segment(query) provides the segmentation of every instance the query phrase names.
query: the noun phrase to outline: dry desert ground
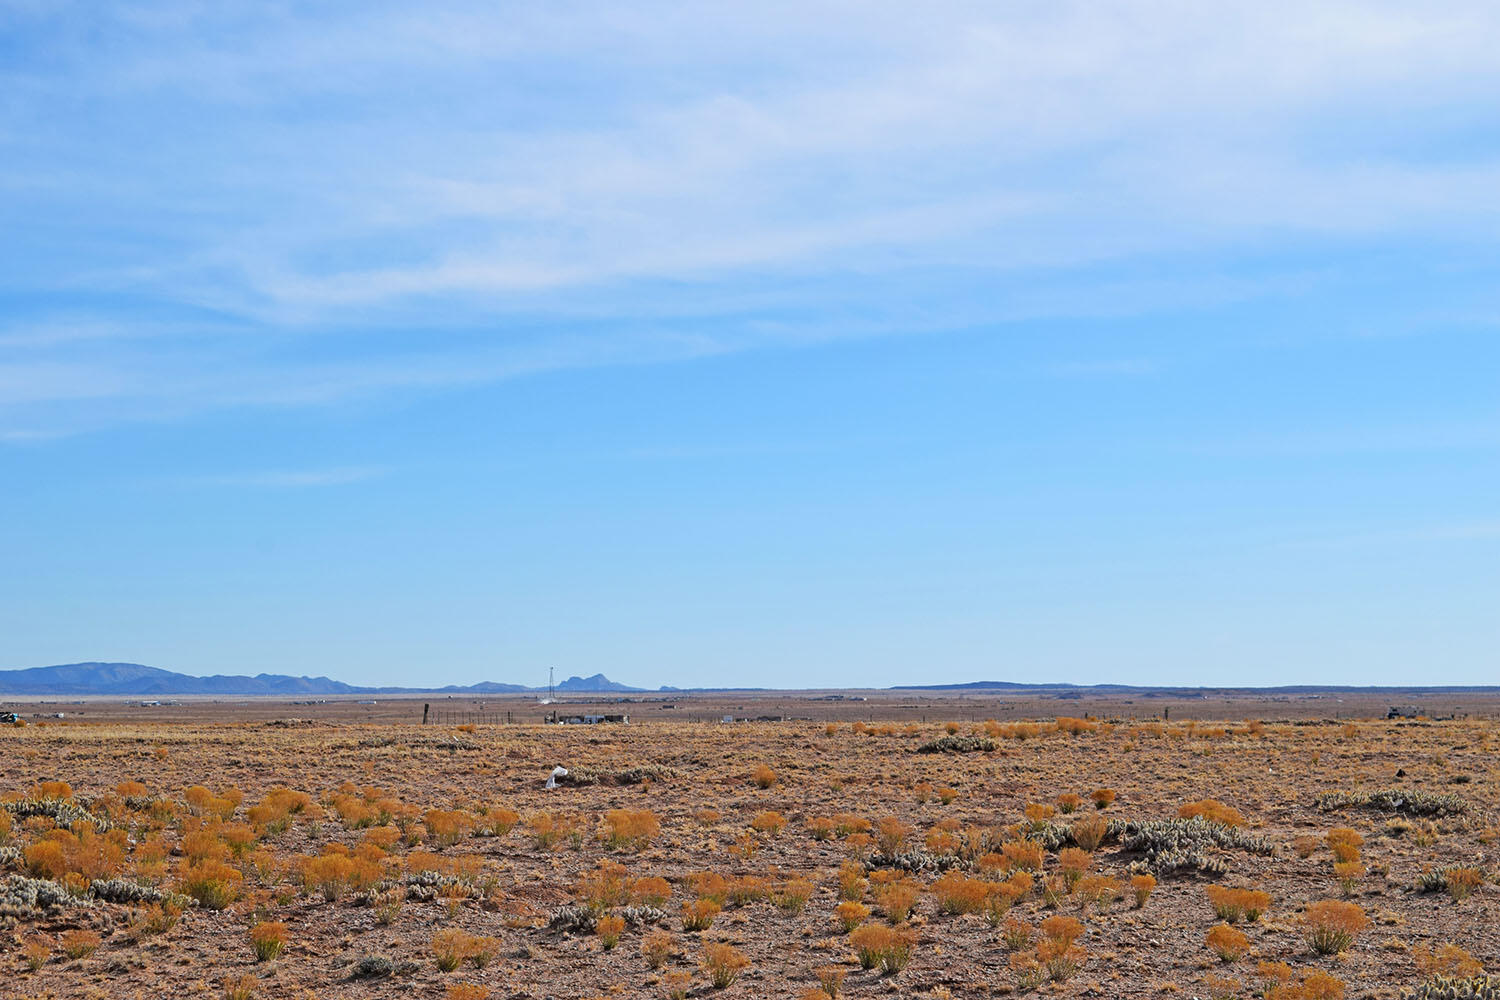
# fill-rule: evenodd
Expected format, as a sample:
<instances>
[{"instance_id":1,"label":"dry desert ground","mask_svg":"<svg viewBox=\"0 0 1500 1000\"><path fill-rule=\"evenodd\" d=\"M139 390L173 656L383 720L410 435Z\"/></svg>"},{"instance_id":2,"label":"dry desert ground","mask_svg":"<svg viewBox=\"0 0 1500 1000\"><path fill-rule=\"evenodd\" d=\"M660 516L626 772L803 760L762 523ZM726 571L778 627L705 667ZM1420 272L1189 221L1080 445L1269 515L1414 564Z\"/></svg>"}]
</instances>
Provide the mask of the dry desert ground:
<instances>
[{"instance_id":1,"label":"dry desert ground","mask_svg":"<svg viewBox=\"0 0 1500 1000\"><path fill-rule=\"evenodd\" d=\"M724 698L665 709L651 703L593 710L631 712L630 725L542 725L534 702L436 705L435 722L419 724L420 702L70 707L58 721L52 706L27 706L22 725L0 729L0 993L7 997L409 998L778 997L1307 997L1488 996L1479 970L1500 966L1500 889L1495 886L1500 734L1485 703L1452 719L1383 719L1383 704L1284 703L1230 698L1161 715L1164 704L902 700L777 702ZM805 716L777 722L714 722L739 713ZM554 790L543 783L558 764L571 772Z\"/></svg>"}]
</instances>

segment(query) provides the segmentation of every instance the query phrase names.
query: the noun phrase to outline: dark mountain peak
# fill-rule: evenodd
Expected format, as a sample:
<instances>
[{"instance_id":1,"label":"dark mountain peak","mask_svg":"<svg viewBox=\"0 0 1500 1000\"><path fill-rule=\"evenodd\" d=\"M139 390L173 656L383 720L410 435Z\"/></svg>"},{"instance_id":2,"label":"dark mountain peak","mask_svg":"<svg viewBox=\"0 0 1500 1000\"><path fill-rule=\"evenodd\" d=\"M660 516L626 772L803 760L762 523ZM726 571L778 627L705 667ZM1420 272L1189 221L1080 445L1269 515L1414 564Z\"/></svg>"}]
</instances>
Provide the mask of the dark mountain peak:
<instances>
[{"instance_id":1,"label":"dark mountain peak","mask_svg":"<svg viewBox=\"0 0 1500 1000\"><path fill-rule=\"evenodd\" d=\"M5 671L0 670L0 694L44 696L61 695L157 696L168 695L206 695L211 696L383 694L434 692L461 694L521 693L538 690L521 685L486 681L467 686L425 687L368 687L352 685L325 677L293 676L263 673L254 676L232 675L193 676L135 663L110 663L94 661ZM633 691L638 690L612 681L600 673L588 678L572 677L558 686L559 690L573 692Z\"/></svg>"}]
</instances>

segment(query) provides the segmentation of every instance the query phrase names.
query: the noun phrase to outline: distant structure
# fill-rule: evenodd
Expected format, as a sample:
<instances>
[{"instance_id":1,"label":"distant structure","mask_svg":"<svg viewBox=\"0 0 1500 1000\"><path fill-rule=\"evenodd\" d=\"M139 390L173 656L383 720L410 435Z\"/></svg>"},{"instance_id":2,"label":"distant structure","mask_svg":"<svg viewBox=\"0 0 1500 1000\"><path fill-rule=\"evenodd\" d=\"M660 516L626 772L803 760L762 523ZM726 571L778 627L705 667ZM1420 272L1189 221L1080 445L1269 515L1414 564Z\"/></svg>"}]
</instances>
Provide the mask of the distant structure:
<instances>
[{"instance_id":1,"label":"distant structure","mask_svg":"<svg viewBox=\"0 0 1500 1000\"><path fill-rule=\"evenodd\" d=\"M548 724L577 725L620 724L628 725L630 720L628 714L586 714L563 716L556 712L549 713L545 720Z\"/></svg>"},{"instance_id":2,"label":"distant structure","mask_svg":"<svg viewBox=\"0 0 1500 1000\"><path fill-rule=\"evenodd\" d=\"M1386 717L1388 720L1401 719L1415 719L1425 714L1421 708L1414 706L1391 706Z\"/></svg>"},{"instance_id":3,"label":"distant structure","mask_svg":"<svg viewBox=\"0 0 1500 1000\"><path fill-rule=\"evenodd\" d=\"M555 667L549 666L549 671L548 692L547 697L539 702L544 705L549 705L555 703L554 676Z\"/></svg>"}]
</instances>

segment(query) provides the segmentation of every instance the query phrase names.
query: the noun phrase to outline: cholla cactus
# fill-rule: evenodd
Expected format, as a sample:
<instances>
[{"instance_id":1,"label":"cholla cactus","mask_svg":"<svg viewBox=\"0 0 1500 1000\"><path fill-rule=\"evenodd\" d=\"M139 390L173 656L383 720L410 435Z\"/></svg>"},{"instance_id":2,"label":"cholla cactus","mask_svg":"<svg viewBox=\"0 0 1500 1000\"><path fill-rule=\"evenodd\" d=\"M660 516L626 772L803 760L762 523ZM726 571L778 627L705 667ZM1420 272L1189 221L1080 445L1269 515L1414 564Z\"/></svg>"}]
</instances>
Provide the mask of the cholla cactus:
<instances>
[{"instance_id":1,"label":"cholla cactus","mask_svg":"<svg viewBox=\"0 0 1500 1000\"><path fill-rule=\"evenodd\" d=\"M1500 979L1488 976L1477 976L1469 978L1452 978L1445 976L1434 976L1420 985L1401 994L1402 1000L1500 1000Z\"/></svg>"},{"instance_id":2,"label":"cholla cactus","mask_svg":"<svg viewBox=\"0 0 1500 1000\"><path fill-rule=\"evenodd\" d=\"M140 884L129 879L113 878L92 881L89 893L95 898L105 902L124 904L173 902L182 907L194 906L198 903L190 897L183 896Z\"/></svg>"},{"instance_id":3,"label":"cholla cactus","mask_svg":"<svg viewBox=\"0 0 1500 1000\"><path fill-rule=\"evenodd\" d=\"M1419 790L1388 789L1375 792L1329 792L1318 797L1316 804L1320 810L1327 811L1345 808L1365 808L1377 811L1415 816L1437 816L1460 815L1468 812L1468 803L1459 796L1449 793L1436 794Z\"/></svg>"},{"instance_id":4,"label":"cholla cactus","mask_svg":"<svg viewBox=\"0 0 1500 1000\"><path fill-rule=\"evenodd\" d=\"M59 883L44 879L34 879L19 875L9 875L0 885L0 917L13 917L24 920L36 919L49 913L64 908L93 906L93 900L85 896L75 896Z\"/></svg>"},{"instance_id":5,"label":"cholla cactus","mask_svg":"<svg viewBox=\"0 0 1500 1000\"><path fill-rule=\"evenodd\" d=\"M71 830L75 824L84 823L92 825L96 832L104 833L113 825L103 817L92 814L82 807L71 801L60 799L23 799L17 801L0 803L0 807L7 810L19 820L35 816L45 816L51 818L57 826Z\"/></svg>"},{"instance_id":6,"label":"cholla cactus","mask_svg":"<svg viewBox=\"0 0 1500 1000\"><path fill-rule=\"evenodd\" d=\"M1178 819L1124 824L1120 834L1121 847L1128 852L1141 852L1144 858L1132 866L1133 870L1147 870L1158 876L1168 876L1182 872L1201 871L1215 876L1228 871L1228 861L1216 852L1235 849L1266 856L1274 854L1274 845L1266 838L1247 833L1242 829L1196 817L1191 819Z\"/></svg>"},{"instance_id":7,"label":"cholla cactus","mask_svg":"<svg viewBox=\"0 0 1500 1000\"><path fill-rule=\"evenodd\" d=\"M986 752L995 750L997 745L993 740L984 737L947 735L921 745L918 749L918 753L958 752L956 753Z\"/></svg>"}]
</instances>

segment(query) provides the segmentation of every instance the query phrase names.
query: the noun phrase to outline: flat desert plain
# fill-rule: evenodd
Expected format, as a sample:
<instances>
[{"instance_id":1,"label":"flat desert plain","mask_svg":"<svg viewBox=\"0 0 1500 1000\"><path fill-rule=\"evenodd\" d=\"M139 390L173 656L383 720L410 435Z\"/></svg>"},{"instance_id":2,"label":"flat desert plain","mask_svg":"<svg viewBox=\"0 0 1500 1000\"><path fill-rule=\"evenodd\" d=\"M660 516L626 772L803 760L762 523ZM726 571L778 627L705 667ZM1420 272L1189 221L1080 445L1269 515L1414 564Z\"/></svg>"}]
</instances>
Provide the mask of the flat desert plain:
<instances>
[{"instance_id":1,"label":"flat desert plain","mask_svg":"<svg viewBox=\"0 0 1500 1000\"><path fill-rule=\"evenodd\" d=\"M0 993L7 997L341 998L846 997L1367 997L1487 995L1480 970L1500 966L1500 888L1495 887L1500 739L1492 701L1449 694L1424 717L1386 720L1382 697L972 698L889 693L863 700L727 695L537 706L532 699L446 700L392 700L204 702L145 707L113 701L14 705L27 724L0 729ZM630 714L630 724L542 725L548 712ZM552 790L543 785L556 766L569 771Z\"/></svg>"}]
</instances>

